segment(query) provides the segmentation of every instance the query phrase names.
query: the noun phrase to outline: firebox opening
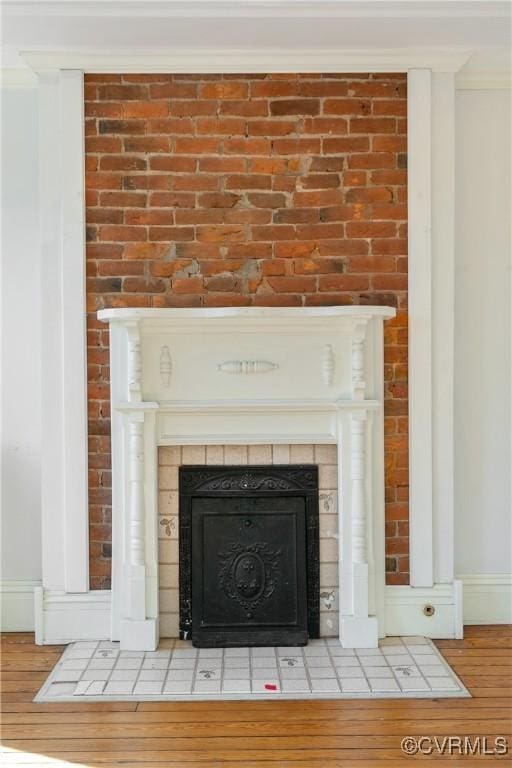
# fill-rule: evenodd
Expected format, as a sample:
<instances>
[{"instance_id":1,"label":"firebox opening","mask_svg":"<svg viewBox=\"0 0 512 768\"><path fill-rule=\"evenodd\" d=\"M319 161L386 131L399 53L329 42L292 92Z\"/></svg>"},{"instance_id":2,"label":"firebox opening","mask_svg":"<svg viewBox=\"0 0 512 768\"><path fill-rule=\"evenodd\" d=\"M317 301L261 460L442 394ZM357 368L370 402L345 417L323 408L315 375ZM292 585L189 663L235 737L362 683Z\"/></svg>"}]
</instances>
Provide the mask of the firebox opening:
<instances>
[{"instance_id":1,"label":"firebox opening","mask_svg":"<svg viewBox=\"0 0 512 768\"><path fill-rule=\"evenodd\" d=\"M318 467L314 465L210 466L180 466L179 476L180 508L179 551L180 636L198 647L277 646L304 646L310 638L319 637L319 512Z\"/></svg>"}]
</instances>

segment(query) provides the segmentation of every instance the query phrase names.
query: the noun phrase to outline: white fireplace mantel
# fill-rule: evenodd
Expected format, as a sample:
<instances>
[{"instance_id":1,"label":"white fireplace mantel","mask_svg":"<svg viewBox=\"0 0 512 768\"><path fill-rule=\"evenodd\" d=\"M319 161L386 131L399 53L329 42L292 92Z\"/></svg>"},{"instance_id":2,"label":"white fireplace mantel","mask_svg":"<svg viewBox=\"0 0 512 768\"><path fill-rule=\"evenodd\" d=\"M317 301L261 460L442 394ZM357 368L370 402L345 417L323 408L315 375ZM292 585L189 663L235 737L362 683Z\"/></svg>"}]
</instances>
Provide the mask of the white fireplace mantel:
<instances>
[{"instance_id":1,"label":"white fireplace mantel","mask_svg":"<svg viewBox=\"0 0 512 768\"><path fill-rule=\"evenodd\" d=\"M157 446L183 444L332 443L338 444L338 482L340 615L339 638L346 647L375 647L384 631L383 612L385 574L384 556L383 335L383 321L396 315L390 307L351 306L316 308L116 309L99 311L98 317L110 324L111 370L113 521L112 637L128 650L153 650L158 645L158 602L157 489Z\"/></svg>"}]
</instances>

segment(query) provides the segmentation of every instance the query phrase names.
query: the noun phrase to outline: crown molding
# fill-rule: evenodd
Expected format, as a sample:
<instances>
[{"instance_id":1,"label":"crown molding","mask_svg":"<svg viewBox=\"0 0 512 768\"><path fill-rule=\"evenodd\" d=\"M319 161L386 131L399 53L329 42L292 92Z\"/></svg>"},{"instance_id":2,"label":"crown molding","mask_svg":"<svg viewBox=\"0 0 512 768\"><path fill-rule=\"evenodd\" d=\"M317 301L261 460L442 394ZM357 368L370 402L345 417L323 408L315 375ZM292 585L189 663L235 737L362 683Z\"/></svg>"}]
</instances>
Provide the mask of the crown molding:
<instances>
[{"instance_id":1,"label":"crown molding","mask_svg":"<svg viewBox=\"0 0 512 768\"><path fill-rule=\"evenodd\" d=\"M472 1L452 0L434 3L430 0L345 0L341 2L335 0L291 0L247 0L241 4L238 0L132 0L72 0L25 2L21 0L9 1L3 3L4 13L10 16L24 17L38 15L65 17L109 17L156 18L370 18L410 18L414 19L473 18L510 18L510 7L508 3L497 0Z\"/></svg>"},{"instance_id":2,"label":"crown molding","mask_svg":"<svg viewBox=\"0 0 512 768\"><path fill-rule=\"evenodd\" d=\"M321 49L317 48L294 50L267 48L250 49L212 48L199 47L157 51L141 50L121 50L107 52L98 50L30 50L20 52L21 57L35 73L63 69L74 69L92 73L149 73L153 72L188 73L220 72L225 73L250 72L368 72L405 72L411 69L428 69L439 72L456 72L470 59L471 51L464 49L414 48L374 49Z\"/></svg>"}]
</instances>

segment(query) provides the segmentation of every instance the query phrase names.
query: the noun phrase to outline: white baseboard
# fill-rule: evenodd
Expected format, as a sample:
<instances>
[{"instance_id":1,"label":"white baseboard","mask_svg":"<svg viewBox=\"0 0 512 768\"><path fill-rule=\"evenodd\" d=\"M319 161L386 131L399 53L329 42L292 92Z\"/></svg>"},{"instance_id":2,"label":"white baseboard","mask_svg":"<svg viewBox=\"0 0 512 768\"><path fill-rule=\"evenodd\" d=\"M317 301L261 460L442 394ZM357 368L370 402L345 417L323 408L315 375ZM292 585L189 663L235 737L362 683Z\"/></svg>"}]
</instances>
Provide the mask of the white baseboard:
<instances>
[{"instance_id":1,"label":"white baseboard","mask_svg":"<svg viewBox=\"0 0 512 768\"><path fill-rule=\"evenodd\" d=\"M5 580L0 582L0 628L2 632L23 632L34 631L34 589L40 586L41 582L33 580Z\"/></svg>"},{"instance_id":2,"label":"white baseboard","mask_svg":"<svg viewBox=\"0 0 512 768\"><path fill-rule=\"evenodd\" d=\"M386 610L385 633L392 636L401 635L420 635L436 639L462 638L462 584L457 580L452 583L446 584L436 584L430 588L417 588L409 586L400 586L388 585L385 589L385 604ZM431 606L435 609L433 615L428 615L425 611L427 606Z\"/></svg>"},{"instance_id":3,"label":"white baseboard","mask_svg":"<svg viewBox=\"0 0 512 768\"><path fill-rule=\"evenodd\" d=\"M507 624L512 623L512 574L466 574L458 577L463 583L464 598L463 604L464 624Z\"/></svg>"},{"instance_id":4,"label":"white baseboard","mask_svg":"<svg viewBox=\"0 0 512 768\"><path fill-rule=\"evenodd\" d=\"M386 635L421 635L436 639L462 637L462 621L466 624L490 624L512 623L512 574L491 575L476 574L462 576L450 584L437 584L430 588L416 588L409 586L385 586L386 620L384 630ZM0 589L2 600L2 631L30 631L34 629L34 614L35 618L36 644L64 643L80 640L95 640L110 639L111 591L105 590L74 594L42 589L38 582L1 582ZM425 615L424 608L431 604L435 610L432 616Z\"/></svg>"},{"instance_id":5,"label":"white baseboard","mask_svg":"<svg viewBox=\"0 0 512 768\"><path fill-rule=\"evenodd\" d=\"M111 633L111 592L107 590L90 591L85 593L67 593L59 591L47 590L39 587L34 590L35 602L35 623L36 643L41 645L66 643L78 640L103 640L110 639Z\"/></svg>"}]
</instances>

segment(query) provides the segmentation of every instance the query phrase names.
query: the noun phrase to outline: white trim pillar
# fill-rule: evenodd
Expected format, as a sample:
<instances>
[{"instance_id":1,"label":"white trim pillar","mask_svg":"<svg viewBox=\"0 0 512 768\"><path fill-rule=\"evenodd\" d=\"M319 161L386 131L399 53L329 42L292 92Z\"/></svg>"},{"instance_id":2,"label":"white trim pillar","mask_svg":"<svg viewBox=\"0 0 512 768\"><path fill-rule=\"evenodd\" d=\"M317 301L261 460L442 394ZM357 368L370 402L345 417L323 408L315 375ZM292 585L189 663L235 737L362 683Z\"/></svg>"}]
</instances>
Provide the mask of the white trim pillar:
<instances>
[{"instance_id":1,"label":"white trim pillar","mask_svg":"<svg viewBox=\"0 0 512 768\"><path fill-rule=\"evenodd\" d=\"M454 578L454 352L455 250L454 234L455 208L455 83L454 72L432 74L432 172L433 176L432 215L432 363L433 367L432 386L433 492L433 570L435 583L450 583Z\"/></svg>"},{"instance_id":2,"label":"white trim pillar","mask_svg":"<svg viewBox=\"0 0 512 768\"><path fill-rule=\"evenodd\" d=\"M409 458L410 482L410 587L430 589L439 584L450 585L452 590L453 616L452 636L462 637L462 585L454 579L454 494L453 477L454 455L453 417L454 345L454 244L455 80L453 71L431 73L427 68L408 72L409 308Z\"/></svg>"},{"instance_id":3,"label":"white trim pillar","mask_svg":"<svg viewBox=\"0 0 512 768\"><path fill-rule=\"evenodd\" d=\"M431 70L419 69L408 72L408 204L409 270L408 293L409 315L409 445L410 515L410 584L416 587L431 587L433 582L432 483L432 275L431 252L431 129Z\"/></svg>"},{"instance_id":4,"label":"white trim pillar","mask_svg":"<svg viewBox=\"0 0 512 768\"><path fill-rule=\"evenodd\" d=\"M83 72L75 70L61 70L39 75L39 107L40 177L42 293L41 345L42 389L42 574L43 588L75 593L88 591L89 586L86 350L85 297L84 138Z\"/></svg>"}]
</instances>

